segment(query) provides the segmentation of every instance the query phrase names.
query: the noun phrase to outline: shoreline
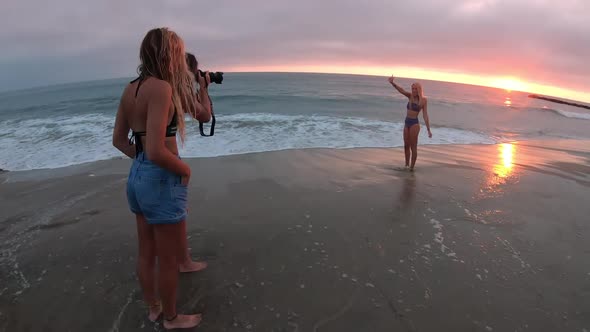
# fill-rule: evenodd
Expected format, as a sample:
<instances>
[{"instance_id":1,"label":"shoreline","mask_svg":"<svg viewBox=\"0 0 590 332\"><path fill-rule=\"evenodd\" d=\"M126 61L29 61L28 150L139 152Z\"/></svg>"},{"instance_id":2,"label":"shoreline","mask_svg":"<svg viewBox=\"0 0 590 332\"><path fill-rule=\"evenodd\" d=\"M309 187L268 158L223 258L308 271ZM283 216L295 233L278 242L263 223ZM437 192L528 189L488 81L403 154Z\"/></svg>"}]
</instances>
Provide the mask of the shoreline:
<instances>
[{"instance_id":1,"label":"shoreline","mask_svg":"<svg viewBox=\"0 0 590 332\"><path fill-rule=\"evenodd\" d=\"M454 143L442 144L423 144L419 143L418 148L433 147L459 147L482 146L487 146L510 143L513 144L528 144L526 143L536 144L544 142L572 144L581 148L585 142L590 143L590 139L586 138L566 138L548 137L545 139L536 138L526 139L508 139L492 143L478 143L458 144ZM398 150L403 151L403 146L378 147L372 146L367 146L363 147L344 147L340 148L326 147L291 148L272 150L233 153L209 156L191 157L186 157L180 156L185 160L192 160L222 158L233 156L246 156L256 154L274 153L277 152L316 150L340 150L344 151L351 150L375 149L392 150ZM101 159L51 168L40 168L17 170L0 169L0 176L4 174L16 174L28 172L41 172L50 173L53 171L59 172L67 169L71 169L91 167L93 163L99 163L122 160L130 160L126 156L122 155L105 159Z\"/></svg>"}]
</instances>

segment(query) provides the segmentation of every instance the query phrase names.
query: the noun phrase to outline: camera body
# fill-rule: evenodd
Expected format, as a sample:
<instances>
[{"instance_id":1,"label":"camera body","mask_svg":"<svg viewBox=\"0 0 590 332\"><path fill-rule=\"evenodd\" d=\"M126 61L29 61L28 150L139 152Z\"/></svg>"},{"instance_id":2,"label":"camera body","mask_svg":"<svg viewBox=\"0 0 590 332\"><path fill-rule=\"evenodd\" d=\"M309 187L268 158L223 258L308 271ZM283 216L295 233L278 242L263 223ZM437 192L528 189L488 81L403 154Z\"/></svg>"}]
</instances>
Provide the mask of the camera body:
<instances>
[{"instance_id":1,"label":"camera body","mask_svg":"<svg viewBox=\"0 0 590 332\"><path fill-rule=\"evenodd\" d=\"M222 84L223 78L223 72L209 72L209 75L211 83ZM204 72L199 69L198 71L200 76L204 78L205 78L205 72Z\"/></svg>"}]
</instances>

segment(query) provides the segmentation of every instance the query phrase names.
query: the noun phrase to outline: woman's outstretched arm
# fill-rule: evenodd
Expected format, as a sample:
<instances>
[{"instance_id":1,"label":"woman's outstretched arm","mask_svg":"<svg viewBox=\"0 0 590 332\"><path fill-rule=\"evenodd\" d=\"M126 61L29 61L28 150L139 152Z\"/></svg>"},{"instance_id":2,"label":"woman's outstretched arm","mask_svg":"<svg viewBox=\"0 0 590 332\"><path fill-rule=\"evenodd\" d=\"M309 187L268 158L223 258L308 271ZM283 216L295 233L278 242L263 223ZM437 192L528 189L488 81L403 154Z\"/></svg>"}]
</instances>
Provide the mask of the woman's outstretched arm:
<instances>
[{"instance_id":1,"label":"woman's outstretched arm","mask_svg":"<svg viewBox=\"0 0 590 332\"><path fill-rule=\"evenodd\" d=\"M405 96L409 98L410 98L411 94L403 89L403 88L397 85L394 81L394 77L392 75L388 80L391 85L398 91Z\"/></svg>"}]
</instances>

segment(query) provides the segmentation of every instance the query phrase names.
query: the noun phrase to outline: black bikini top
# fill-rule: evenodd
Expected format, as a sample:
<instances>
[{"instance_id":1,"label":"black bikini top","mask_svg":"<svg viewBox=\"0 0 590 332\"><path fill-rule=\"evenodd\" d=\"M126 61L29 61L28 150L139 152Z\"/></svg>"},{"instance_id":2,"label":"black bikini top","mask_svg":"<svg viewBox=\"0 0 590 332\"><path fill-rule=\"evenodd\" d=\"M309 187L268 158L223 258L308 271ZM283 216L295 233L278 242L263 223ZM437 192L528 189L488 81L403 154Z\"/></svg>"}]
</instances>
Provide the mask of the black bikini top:
<instances>
[{"instance_id":1,"label":"black bikini top","mask_svg":"<svg viewBox=\"0 0 590 332\"><path fill-rule=\"evenodd\" d=\"M132 131L132 135L129 141L131 145L135 143L136 145L136 154L143 151L143 148L140 137L142 136L146 136L146 131ZM174 114L170 122L166 128L165 137L172 137L176 136L177 130L177 123L176 108ZM135 93L135 97L137 97L140 86L146 80L141 76L130 82L131 84L139 80Z\"/></svg>"}]
</instances>

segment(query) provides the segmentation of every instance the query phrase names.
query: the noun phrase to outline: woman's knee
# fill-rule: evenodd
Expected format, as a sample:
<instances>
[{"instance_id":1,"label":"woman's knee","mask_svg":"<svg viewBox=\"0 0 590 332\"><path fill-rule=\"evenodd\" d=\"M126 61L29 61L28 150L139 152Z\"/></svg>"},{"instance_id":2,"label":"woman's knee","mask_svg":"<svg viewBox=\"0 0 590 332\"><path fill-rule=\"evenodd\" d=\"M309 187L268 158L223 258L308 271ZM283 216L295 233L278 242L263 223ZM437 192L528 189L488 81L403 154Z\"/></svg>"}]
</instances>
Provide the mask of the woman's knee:
<instances>
[{"instance_id":1,"label":"woman's knee","mask_svg":"<svg viewBox=\"0 0 590 332\"><path fill-rule=\"evenodd\" d=\"M139 266L155 266L156 262L156 255L154 254L147 255L145 254L140 254L138 258L138 262L137 262Z\"/></svg>"},{"instance_id":2,"label":"woman's knee","mask_svg":"<svg viewBox=\"0 0 590 332\"><path fill-rule=\"evenodd\" d=\"M186 241L186 234L184 239L183 236L183 223L174 223L176 224L157 225L155 231L156 253L160 261L164 257L179 257L183 250L183 241Z\"/></svg>"},{"instance_id":3,"label":"woman's knee","mask_svg":"<svg viewBox=\"0 0 590 332\"><path fill-rule=\"evenodd\" d=\"M139 254L138 252L139 259L149 260L150 259L155 259L156 255L156 253L155 244L150 241L152 239L145 239L147 240L141 242L139 246Z\"/></svg>"},{"instance_id":4,"label":"woman's knee","mask_svg":"<svg viewBox=\"0 0 590 332\"><path fill-rule=\"evenodd\" d=\"M170 269L177 270L177 267L180 261L180 258L175 254L167 254L165 255L158 255L158 264L162 270Z\"/></svg>"}]
</instances>

